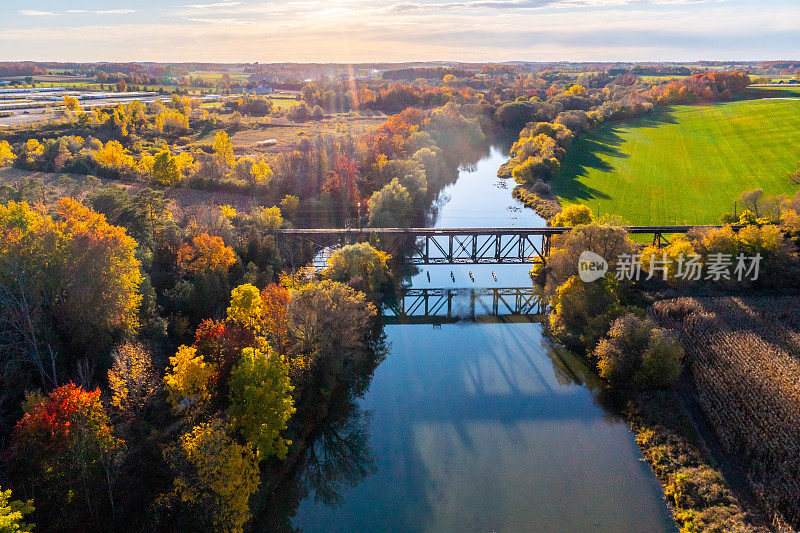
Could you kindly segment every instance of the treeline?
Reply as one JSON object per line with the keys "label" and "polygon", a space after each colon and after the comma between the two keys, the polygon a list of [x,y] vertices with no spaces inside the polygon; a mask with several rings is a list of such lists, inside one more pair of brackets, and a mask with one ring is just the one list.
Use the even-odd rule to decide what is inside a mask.
{"label": "treeline", "polygon": [[441,80],[447,75],[451,75],[457,78],[471,78],[475,76],[474,71],[457,68],[447,67],[434,67],[432,68],[420,67],[409,68],[384,71],[381,78],[391,80],[414,80],[420,78],[434,80]]}
{"label": "treeline", "polygon": [[344,84],[319,81],[302,86],[301,95],[303,100],[310,108],[318,105],[324,110],[334,112],[347,112],[353,110],[378,110],[388,114],[398,113],[410,107],[432,108],[441,106],[447,103],[473,103],[479,101],[479,96],[475,90],[469,87],[459,88],[444,86],[429,87],[396,83],[391,84],[385,83],[380,84],[364,83],[354,90]]}
{"label": "treeline", "polygon": [[614,76],[622,74],[631,74],[639,76],[688,76],[692,74],[692,69],[684,66],[662,65],[634,65],[633,67],[627,68],[612,68],[607,71],[609,75]]}
{"label": "treeline", "polygon": [[30,62],[0,62],[0,76],[31,76],[47,74],[47,68],[39,64]]}
{"label": "treeline", "polygon": [[518,184],[513,194],[526,205],[533,208],[543,217],[550,218],[559,211],[560,207],[549,183],[557,175],[566,152],[575,137],[607,121],[640,116],[652,110],[652,104],[629,93],[623,83],[615,87],[622,89],[616,93],[607,86],[591,95],[587,89],[580,85],[573,85],[566,90],[553,94],[545,102],[538,99],[520,100],[500,106],[494,114],[494,122],[504,128],[513,130],[521,124],[525,124],[519,134],[519,138],[511,147],[509,160],[499,168],[498,177],[513,178]]}
{"label": "treeline", "polygon": [[517,79],[516,92],[528,85],[528,91],[545,96],[518,97],[497,107],[493,114],[493,122],[502,129],[520,133],[510,152],[511,157],[498,171],[499,177],[514,178],[518,185],[514,190],[514,196],[546,218],[551,218],[561,209],[549,183],[559,172],[561,163],[573,138],[608,121],[636,118],[649,113],[655,105],[665,105],[728,100],[744,91],[750,83],[749,76],[738,71],[701,74],[653,86],[628,73],[614,78],[601,75],[584,75],[580,78],[587,86],[575,83],[565,85],[559,80],[549,85],[536,82],[537,78]]}

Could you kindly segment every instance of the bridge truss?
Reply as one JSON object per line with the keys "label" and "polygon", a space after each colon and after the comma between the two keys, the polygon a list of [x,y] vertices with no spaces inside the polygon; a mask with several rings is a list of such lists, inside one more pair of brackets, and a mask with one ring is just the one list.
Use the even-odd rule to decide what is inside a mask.
{"label": "bridge truss", "polygon": [[[544,262],[550,253],[552,237],[571,231],[571,227],[510,228],[491,227],[487,228],[381,228],[281,229],[274,232],[278,238],[299,238],[311,243],[319,253],[318,259],[340,246],[362,241],[368,241],[407,263],[419,265],[452,264],[518,264]],[[630,226],[624,228],[628,233],[638,235],[652,235],[653,246],[663,246],[670,243],[667,236],[686,233],[694,229],[718,228],[722,226]],[[737,232],[742,226],[732,226]]]}

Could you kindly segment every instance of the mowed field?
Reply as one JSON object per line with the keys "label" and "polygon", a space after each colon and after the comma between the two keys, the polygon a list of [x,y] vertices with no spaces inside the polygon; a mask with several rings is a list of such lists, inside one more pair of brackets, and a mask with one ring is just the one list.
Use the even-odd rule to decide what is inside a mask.
{"label": "mowed field", "polygon": [[705,106],[677,106],[660,111],[650,117],[606,125],[576,140],[570,149],[553,186],[563,205],[582,203],[588,205],[594,213],[620,215],[631,224],[651,225],[670,224],[717,224],[721,214],[733,210],[735,202],[743,191],[761,188],[769,195],[782,194],[793,195],[799,187],[787,177],[800,164],[800,100],[774,99],[770,100],[748,100]]}

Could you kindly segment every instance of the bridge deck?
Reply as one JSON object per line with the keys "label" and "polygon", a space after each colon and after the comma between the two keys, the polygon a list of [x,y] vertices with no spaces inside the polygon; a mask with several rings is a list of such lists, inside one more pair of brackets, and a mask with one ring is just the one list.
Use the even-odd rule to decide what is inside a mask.
{"label": "bridge deck", "polygon": [[[556,235],[570,231],[573,227],[473,227],[471,228],[321,228],[286,228],[277,230],[277,233],[285,235],[312,236],[355,236],[367,234],[432,236],[449,235],[494,235],[498,234],[507,235]],[[704,229],[721,228],[721,225],[680,225],[678,226],[625,226],[624,229],[630,234],[685,233],[693,229]],[[734,230],[742,229],[743,225],[733,225]]]}

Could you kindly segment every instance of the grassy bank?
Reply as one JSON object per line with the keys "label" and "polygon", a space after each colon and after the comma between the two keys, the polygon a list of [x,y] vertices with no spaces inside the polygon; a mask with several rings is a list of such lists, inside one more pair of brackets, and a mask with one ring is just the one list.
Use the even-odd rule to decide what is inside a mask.
{"label": "grassy bank", "polygon": [[630,121],[605,125],[575,140],[552,187],[564,206],[574,202],[589,205],[593,212],[618,214],[633,224],[716,223],[724,212],[733,210],[735,202],[743,191],[761,187],[767,194],[793,194],[798,188],[788,177],[800,160],[800,100],[745,100],[722,104],[703,106],[678,106],[659,110],[650,116]]}
{"label": "grassy bank", "polygon": [[672,389],[664,391],[637,392],[629,403],[626,414],[643,454],[662,484],[675,519],[682,533],[709,531],[765,532],[769,530],[760,518],[745,511],[736,497],[729,489],[729,482],[725,479],[717,466],[708,460],[701,439],[695,430],[688,413],[683,407],[677,393]]}

